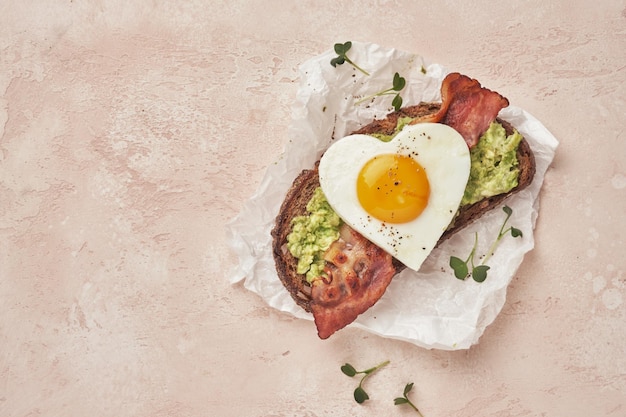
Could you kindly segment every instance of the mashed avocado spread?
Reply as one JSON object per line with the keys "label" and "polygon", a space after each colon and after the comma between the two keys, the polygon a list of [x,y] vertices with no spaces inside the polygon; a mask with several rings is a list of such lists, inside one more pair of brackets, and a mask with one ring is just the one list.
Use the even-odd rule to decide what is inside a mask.
{"label": "mashed avocado spread", "polygon": [[[518,184],[519,167],[516,155],[518,146],[522,137],[517,131],[507,136],[502,124],[494,121],[480,139],[478,143],[470,152],[471,165],[469,179],[460,206],[472,204],[485,198],[508,192]],[[325,264],[323,257],[325,251],[339,236],[339,227],[342,221],[329,205],[321,189],[318,186],[307,206],[308,215],[295,217],[292,222],[292,230],[287,239],[287,247],[292,255],[298,259],[297,273],[305,275],[308,282],[322,275]],[[374,134],[379,140],[388,142],[413,119],[409,117],[398,118],[397,127],[392,135]]]}
{"label": "mashed avocado spread", "polygon": [[292,255],[298,259],[297,273],[305,275],[308,282],[322,275],[325,264],[323,257],[324,253],[334,241],[339,238],[339,227],[342,221],[329,205],[320,187],[314,191],[312,199],[308,203],[306,209],[309,214],[295,217],[292,221],[292,230],[287,239],[287,247]]}
{"label": "mashed avocado spread", "polygon": [[374,133],[370,135],[374,137],[384,142],[388,142],[408,124],[414,119],[408,116],[403,117],[398,118],[396,127],[393,133],[389,135],[381,133]]}
{"label": "mashed avocado spread", "polygon": [[469,179],[461,202],[461,206],[474,203],[488,197],[508,192],[517,185],[519,172],[517,156],[517,148],[523,137],[516,131],[507,137],[505,130],[500,123],[494,121],[480,139],[477,145],[471,149],[470,154],[471,162]]}

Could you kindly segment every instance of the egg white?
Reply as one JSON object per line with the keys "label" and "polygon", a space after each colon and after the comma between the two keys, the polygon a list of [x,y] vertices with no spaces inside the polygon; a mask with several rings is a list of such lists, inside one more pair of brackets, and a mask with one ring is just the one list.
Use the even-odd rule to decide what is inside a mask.
{"label": "egg white", "polygon": [[[343,138],[335,143],[324,153],[319,165],[319,177],[321,187],[330,205],[347,224],[378,246],[389,253],[409,268],[418,270],[454,217],[461,201],[469,177],[470,167],[470,159],[469,150],[462,136],[455,130],[447,125],[435,123],[423,123],[407,126],[389,142],[384,142],[374,137],[366,135],[353,135]],[[364,164],[375,156],[382,154],[399,154],[413,157],[425,170],[430,184],[430,197],[426,207],[419,217],[410,222],[393,224],[380,221],[367,213],[362,207],[357,196],[357,178]]]}

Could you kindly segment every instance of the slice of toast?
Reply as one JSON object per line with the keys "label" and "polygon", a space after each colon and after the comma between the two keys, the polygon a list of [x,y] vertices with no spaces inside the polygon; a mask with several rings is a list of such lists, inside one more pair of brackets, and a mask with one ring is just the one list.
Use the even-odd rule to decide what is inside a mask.
{"label": "slice of toast", "polygon": [[[294,217],[306,214],[306,206],[319,184],[317,164],[313,167],[302,171],[294,181],[287,193],[278,213],[274,227],[271,233],[273,240],[273,254],[278,276],[296,303],[308,312],[310,311],[311,291],[304,275],[296,273],[297,259],[291,255],[286,246],[287,237],[291,231],[291,222]],[[532,182],[535,172],[535,161],[531,148],[526,140],[522,138],[517,151],[517,157],[519,164],[518,185],[509,192],[486,198],[475,203],[461,208],[452,226],[440,237],[439,244],[481,216],[486,212],[500,205],[506,198],[528,186]],[[391,113],[383,119],[375,120],[354,132],[354,134],[381,134],[390,135],[394,133],[399,118],[406,117],[416,118],[437,112],[441,106],[437,103],[422,103],[418,105],[406,107]],[[508,135],[512,134],[514,129],[508,122],[498,119]],[[399,272],[405,267],[399,261],[394,260],[395,271]]]}

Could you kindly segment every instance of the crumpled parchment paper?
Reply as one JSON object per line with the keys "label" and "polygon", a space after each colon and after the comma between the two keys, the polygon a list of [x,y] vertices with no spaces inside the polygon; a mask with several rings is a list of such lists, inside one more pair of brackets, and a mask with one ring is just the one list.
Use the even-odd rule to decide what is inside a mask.
{"label": "crumpled parchment paper", "polygon": [[[391,87],[394,73],[398,72],[407,82],[401,93],[404,106],[426,101],[440,101],[440,85],[448,70],[418,55],[369,43],[354,42],[347,56],[371,74],[367,77],[347,63],[334,68],[329,63],[336,54],[332,50],[306,61],[300,68],[300,82],[284,152],[268,169],[258,189],[245,204],[240,213],[227,224],[229,243],[239,258],[239,264],[230,274],[230,283],[244,282],[245,288],[258,294],[272,307],[298,317],[312,320],[312,316],[296,305],[277,277],[272,254],[270,232],[282,201],[293,180],[302,169],[310,168],[332,141],[339,139],[376,118],[382,118],[392,110],[392,95],[379,97],[355,106],[359,99]],[[500,117],[512,123],[529,142],[535,154],[537,169],[533,184],[506,201],[513,211],[509,224],[523,231],[523,238],[504,237],[488,264],[491,268],[484,283],[476,283],[470,278],[464,281],[456,279],[449,265],[451,255],[466,259],[474,243],[475,233],[478,233],[477,261],[486,252],[498,233],[506,215],[501,209],[495,209],[433,251],[417,273],[407,269],[395,277],[382,298],[351,325],[384,337],[403,340],[425,348],[449,350],[465,349],[478,342],[484,330],[498,315],[505,301],[506,289],[526,254],[534,247],[533,229],[538,215],[539,203],[538,195],[546,171],[553,159],[558,141],[534,116],[512,105],[501,111]]]}

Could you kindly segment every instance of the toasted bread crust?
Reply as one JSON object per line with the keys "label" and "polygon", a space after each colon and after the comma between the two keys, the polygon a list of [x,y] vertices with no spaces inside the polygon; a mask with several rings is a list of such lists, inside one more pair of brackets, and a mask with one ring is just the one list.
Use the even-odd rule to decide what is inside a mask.
{"label": "toasted bread crust", "polygon": [[297,273],[297,260],[286,247],[287,237],[291,231],[291,221],[297,216],[306,215],[306,207],[319,183],[317,163],[313,169],[303,170],[294,181],[282,204],[273,229],[271,233],[273,238],[273,255],[280,280],[290,293],[295,302],[310,313],[311,290],[304,276]]}
{"label": "toasted bread crust", "polygon": [[[294,217],[306,214],[306,206],[319,184],[317,162],[314,167],[302,171],[294,181],[281,206],[272,232],[273,244],[273,254],[279,278],[296,303],[306,311],[310,313],[310,287],[303,275],[297,273],[297,260],[286,248],[287,237],[291,230],[291,222]],[[525,188],[532,182],[535,172],[535,159],[529,144],[526,140],[522,139],[517,151],[520,172],[517,186],[509,192],[488,198],[460,209],[453,226],[442,235],[438,243],[439,244],[481,216],[486,212],[498,206],[507,198],[513,194]],[[437,103],[423,103],[403,108],[396,112],[391,113],[383,119],[375,120],[354,132],[356,134],[370,134],[377,133],[390,135],[394,132],[399,118],[409,116],[414,118],[436,112],[441,106]],[[508,122],[498,119],[509,135],[515,130]],[[405,267],[395,259],[394,264],[398,273]]]}

